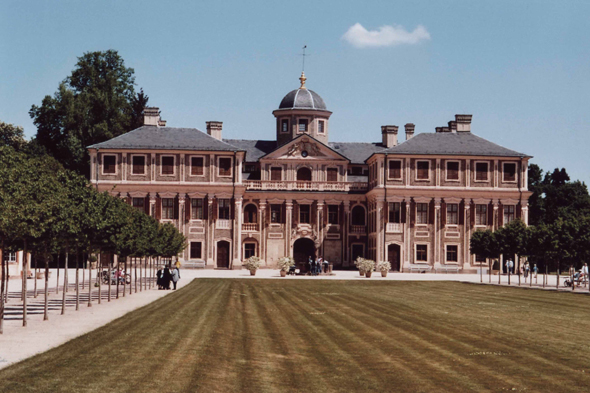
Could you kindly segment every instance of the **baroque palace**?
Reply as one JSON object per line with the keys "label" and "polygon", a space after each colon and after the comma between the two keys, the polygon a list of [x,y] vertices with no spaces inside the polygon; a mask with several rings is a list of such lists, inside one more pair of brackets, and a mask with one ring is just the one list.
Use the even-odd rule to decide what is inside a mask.
{"label": "baroque palace", "polygon": [[357,256],[390,261],[394,271],[427,271],[436,270],[473,271],[486,262],[469,252],[469,238],[478,229],[494,229],[517,218],[528,221],[527,165],[531,157],[487,141],[471,132],[471,115],[459,114],[444,127],[437,127],[434,133],[415,133],[415,124],[405,124],[405,142],[398,141],[398,125],[381,126],[381,143],[329,141],[331,112],[319,95],[305,86],[306,78],[302,72],[300,87],[288,93],[272,113],[276,119],[276,140],[222,139],[222,122],[207,121],[206,133],[194,128],[172,128],[160,119],[158,108],[145,108],[143,126],[118,137],[89,147],[92,166],[91,182],[100,189],[126,199],[128,203],[161,221],[173,223],[187,236],[188,246],[179,260],[201,263],[210,268],[235,268],[252,255],[258,256],[271,268],[281,256],[293,256],[299,267],[306,269],[307,258],[321,256],[338,268],[351,267]]}

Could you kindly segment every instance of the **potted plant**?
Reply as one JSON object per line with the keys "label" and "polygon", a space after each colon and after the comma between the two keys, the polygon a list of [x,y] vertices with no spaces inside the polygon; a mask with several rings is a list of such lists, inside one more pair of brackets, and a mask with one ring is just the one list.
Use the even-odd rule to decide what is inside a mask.
{"label": "potted plant", "polygon": [[250,271],[251,275],[255,275],[257,270],[259,269],[262,263],[262,262],[259,257],[253,256],[249,258],[243,263],[244,267]]}
{"label": "potted plant", "polygon": [[360,276],[364,276],[365,273],[363,267],[363,262],[365,259],[359,256],[354,262],[354,263],[359,270],[359,272]]}
{"label": "potted plant", "polygon": [[372,274],[372,273],[375,269],[375,261],[368,259],[363,259],[359,268],[359,270],[361,266],[364,272],[365,272],[365,276],[366,278],[370,278]]}
{"label": "potted plant", "polygon": [[277,267],[280,271],[280,273],[281,277],[285,277],[290,268],[295,265],[295,262],[293,258],[285,256],[278,259],[277,263]]}
{"label": "potted plant", "polygon": [[377,271],[378,269],[381,273],[382,277],[386,277],[389,270],[391,270],[391,265],[389,261],[382,261],[377,264]]}

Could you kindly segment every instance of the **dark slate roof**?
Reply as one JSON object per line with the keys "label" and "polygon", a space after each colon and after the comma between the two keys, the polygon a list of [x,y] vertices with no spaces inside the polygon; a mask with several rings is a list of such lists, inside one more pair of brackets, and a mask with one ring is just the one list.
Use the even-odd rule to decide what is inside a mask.
{"label": "dark slate roof", "polygon": [[241,151],[242,149],[222,141],[218,140],[203,132],[195,128],[180,128],[148,126],[144,126],[104,142],[89,146],[89,148],[114,149],[159,149],[182,150],[231,151]]}
{"label": "dark slate roof", "polygon": [[299,88],[288,93],[282,100],[279,106],[279,109],[304,109],[327,110],[326,106],[322,98],[318,94],[311,90],[304,88]]}
{"label": "dark slate roof", "polygon": [[246,156],[245,160],[248,162],[254,162],[258,161],[261,157],[273,151],[277,148],[277,142],[273,140],[249,140],[227,139],[223,139],[223,141],[242,150],[246,150]]}
{"label": "dark slate roof", "polygon": [[366,159],[367,159],[373,154],[386,151],[386,149],[379,143],[344,142],[329,142],[328,145],[334,150],[350,160],[352,164],[364,164]]}
{"label": "dark slate roof", "polygon": [[438,133],[421,133],[398,145],[383,151],[390,154],[410,154],[433,155],[468,155],[491,156],[516,157],[529,157],[525,154],[511,150],[491,142],[469,132],[440,132]]}

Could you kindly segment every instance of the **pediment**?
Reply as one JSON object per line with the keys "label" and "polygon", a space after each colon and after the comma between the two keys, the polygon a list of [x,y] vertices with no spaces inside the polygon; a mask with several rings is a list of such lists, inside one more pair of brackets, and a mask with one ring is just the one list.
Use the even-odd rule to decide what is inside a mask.
{"label": "pediment", "polygon": [[303,135],[278,148],[274,151],[261,158],[261,161],[272,160],[300,160],[311,161],[315,160],[344,161],[349,161],[348,159],[332,149],[328,146],[307,135]]}

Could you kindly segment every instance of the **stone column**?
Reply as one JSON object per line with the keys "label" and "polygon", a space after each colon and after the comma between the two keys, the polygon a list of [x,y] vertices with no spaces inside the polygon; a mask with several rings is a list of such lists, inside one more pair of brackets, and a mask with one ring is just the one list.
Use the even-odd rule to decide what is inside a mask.
{"label": "stone column", "polygon": [[528,203],[526,206],[522,206],[521,213],[522,219],[524,223],[528,226],[528,212],[529,208],[528,207]]}
{"label": "stone column", "polygon": [[410,223],[411,219],[410,212],[410,202],[408,199],[405,204],[406,214],[406,221],[404,225],[405,260],[405,264],[408,269],[411,262],[411,230]]}
{"label": "stone column", "polygon": [[292,200],[285,200],[286,206],[285,229],[285,242],[286,246],[285,255],[292,257],[293,255],[291,244],[291,233],[293,209],[293,205]]}
{"label": "stone column", "polygon": [[267,215],[268,213],[266,200],[260,200],[259,207],[260,211],[259,218],[260,244],[259,242],[260,252],[260,256],[262,260],[264,260],[266,265],[268,266],[266,247],[267,231],[267,225],[266,227],[267,219]]}
{"label": "stone column", "polygon": [[324,253],[324,230],[323,226],[324,202],[322,201],[317,201],[316,227],[316,234],[317,234],[320,246],[319,251],[319,256],[323,257]]}
{"label": "stone column", "polygon": [[[467,199],[464,200],[464,235],[463,266],[464,269],[466,263],[470,266],[471,262],[469,247],[471,226],[471,214],[475,214],[467,207],[471,205]],[[468,217],[468,211],[470,215]]]}
{"label": "stone column", "polygon": [[378,262],[384,260],[383,250],[383,246],[384,238],[383,240],[385,220],[384,214],[385,210],[385,200],[377,200],[375,204],[376,214],[376,234],[377,238],[375,244],[376,249],[375,256],[375,261]]}
{"label": "stone column", "polygon": [[435,206],[434,229],[434,238],[435,252],[434,259],[435,265],[440,265],[441,261],[441,245],[442,247],[441,238],[441,232],[440,228],[441,218],[441,198],[435,198]]}
{"label": "stone column", "polygon": [[[184,195],[182,196],[179,195],[179,211],[178,228],[179,232],[183,233],[188,239],[188,228],[185,224],[185,202],[186,200]],[[183,259],[188,259],[184,257],[186,254],[187,250],[185,249],[182,254],[183,255]]]}
{"label": "stone column", "polygon": [[206,237],[207,251],[208,258],[207,259],[207,264],[215,268],[215,258],[213,254],[214,252],[214,235],[215,227],[214,229],[213,210],[213,198],[216,196],[213,194],[209,194],[207,199],[208,203],[207,210],[208,208],[208,213],[207,217],[208,217]]}
{"label": "stone column", "polygon": [[342,241],[344,250],[342,254],[343,260],[343,266],[350,266],[351,263],[350,258],[351,257],[350,250],[349,240],[350,218],[350,201],[343,201],[344,215],[344,220],[342,224],[343,228],[343,237]]}
{"label": "stone column", "polygon": [[149,209],[150,215],[151,216],[155,218],[155,210],[156,200],[155,193],[150,193],[149,205],[150,205]]}
{"label": "stone column", "polygon": [[242,208],[242,197],[234,198],[235,203],[234,214],[233,221],[234,219],[234,253],[233,268],[242,267],[242,219],[243,215]]}
{"label": "stone column", "polygon": [[[493,201],[493,220],[491,224],[492,228],[492,231],[495,231],[498,227],[497,225],[498,221],[498,217],[497,217],[499,209],[498,203],[497,201]],[[500,255],[499,268],[499,274],[505,273],[503,272],[504,266],[503,261],[503,257],[504,256]]]}

